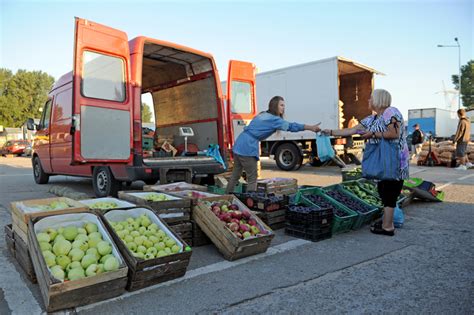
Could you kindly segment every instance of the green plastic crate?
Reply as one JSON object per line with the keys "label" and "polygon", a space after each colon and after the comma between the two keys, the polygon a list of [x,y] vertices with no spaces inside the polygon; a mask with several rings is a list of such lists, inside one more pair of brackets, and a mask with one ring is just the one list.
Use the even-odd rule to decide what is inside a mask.
{"label": "green plastic crate", "polygon": [[317,195],[323,197],[326,202],[330,203],[334,207],[336,207],[340,210],[344,211],[348,215],[344,217],[340,217],[334,214],[332,226],[332,233],[337,234],[345,232],[350,231],[355,221],[358,217],[358,214],[340,203],[327,196],[321,188],[308,188],[304,189],[300,189],[295,199],[296,204],[301,200],[304,200],[309,203],[315,205],[304,196],[309,195]]}
{"label": "green plastic crate", "polygon": [[143,136],[142,139],[142,148],[145,150],[149,151],[153,149],[153,138]]}
{"label": "green plastic crate", "polygon": [[[217,186],[211,185],[212,186],[208,186],[208,192],[217,194],[221,195],[225,195],[226,193],[226,188],[222,188]],[[239,183],[234,190],[235,193],[242,193],[243,185],[240,183]]]}
{"label": "green plastic crate", "polygon": [[[351,210],[357,213],[358,216],[353,225],[351,229],[360,229],[363,225],[368,224],[373,220],[380,217],[382,209],[369,204],[359,198],[350,192],[343,188],[340,184],[328,186],[323,188],[324,191],[337,190],[350,197],[355,199],[372,209],[365,213],[360,213],[350,208],[345,204],[343,205],[347,207]],[[327,197],[335,201],[332,197],[328,196]]]}

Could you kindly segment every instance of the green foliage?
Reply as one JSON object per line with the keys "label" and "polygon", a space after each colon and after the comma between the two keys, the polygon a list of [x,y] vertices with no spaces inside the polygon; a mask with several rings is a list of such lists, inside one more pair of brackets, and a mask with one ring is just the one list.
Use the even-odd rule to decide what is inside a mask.
{"label": "green foliage", "polygon": [[33,71],[19,70],[14,75],[9,69],[0,68],[0,125],[11,127],[18,127],[24,124],[27,118],[39,118],[41,113],[40,110],[44,105],[47,99],[47,96],[54,82],[54,78],[46,73],[41,71]]}
{"label": "green foliage", "polygon": [[145,103],[142,103],[141,110],[141,115],[143,124],[144,123],[149,123],[151,122],[152,114],[151,109],[150,111],[150,106]]}
{"label": "green foliage", "polygon": [[[470,109],[474,109],[474,60],[470,60],[466,65],[461,66],[461,89],[462,103],[466,108]],[[459,80],[458,75],[452,75],[452,81],[456,89],[459,89]]]}

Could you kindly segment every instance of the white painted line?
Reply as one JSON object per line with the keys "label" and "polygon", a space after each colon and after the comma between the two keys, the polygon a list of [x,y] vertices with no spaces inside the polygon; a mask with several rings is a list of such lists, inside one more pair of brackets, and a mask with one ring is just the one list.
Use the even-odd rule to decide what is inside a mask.
{"label": "white painted line", "polygon": [[444,188],[453,184],[455,182],[453,181],[451,182],[449,182],[445,184],[435,188],[437,189],[435,190],[440,190]]}
{"label": "white painted line", "polygon": [[474,177],[474,173],[472,174],[470,174],[459,178],[459,180],[463,180],[471,177]]}
{"label": "white painted line", "polygon": [[27,173],[29,174],[0,174],[0,177],[17,176],[33,176],[33,174],[31,173]]}
{"label": "white painted line", "polygon": [[421,172],[425,172],[427,170],[423,169],[421,169],[411,172],[410,170],[410,176]]}
{"label": "white painted line", "polygon": [[93,308],[104,303],[110,303],[114,301],[121,300],[125,298],[161,287],[167,286],[194,278],[203,275],[215,272],[217,272],[234,267],[280,253],[294,249],[300,246],[312,243],[312,242],[300,239],[297,239],[269,248],[266,253],[256,255],[240,259],[236,261],[223,261],[199,268],[186,272],[185,276],[180,278],[165,282],[136,291],[132,292],[128,292],[118,297],[80,307],[75,309],[76,312]]}

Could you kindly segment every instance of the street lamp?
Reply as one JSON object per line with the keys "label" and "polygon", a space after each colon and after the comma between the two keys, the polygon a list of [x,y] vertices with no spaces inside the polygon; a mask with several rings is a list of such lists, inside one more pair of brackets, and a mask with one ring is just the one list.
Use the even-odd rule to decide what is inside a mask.
{"label": "street lamp", "polygon": [[454,38],[454,39],[457,44],[458,45],[439,45],[438,43],[437,47],[441,48],[456,47],[458,48],[458,56],[459,74],[458,78],[459,82],[459,86],[458,103],[458,109],[462,108],[461,107],[461,47],[460,45],[457,37]]}

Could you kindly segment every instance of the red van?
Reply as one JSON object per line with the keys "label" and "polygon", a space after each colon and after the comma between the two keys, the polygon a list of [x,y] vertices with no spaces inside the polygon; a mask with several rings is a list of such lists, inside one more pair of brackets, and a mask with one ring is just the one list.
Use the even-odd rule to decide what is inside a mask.
{"label": "red van", "polygon": [[[183,180],[189,181],[201,177],[212,181],[214,174],[220,174],[226,169],[212,157],[206,156],[205,151],[211,144],[218,144],[224,160],[228,159],[232,143],[233,119],[239,119],[239,113],[227,114],[227,109],[233,101],[246,111],[242,115],[255,114],[255,65],[246,62],[230,61],[228,82],[237,82],[238,91],[229,90],[226,100],[223,95],[215,62],[211,54],[172,43],[141,36],[129,41],[125,32],[76,17],[75,28],[74,66],[72,72],[64,75],[54,84],[44,108],[42,117],[38,126],[33,148],[32,161],[35,181],[39,184],[46,184],[52,175],[66,175],[92,177],[94,190],[97,197],[115,195],[122,184],[140,180],[150,183]],[[197,152],[191,154],[167,156],[144,154],[142,138],[141,97],[143,93],[151,93],[155,118],[155,134],[172,136],[172,147],[183,147],[186,132],[193,131],[194,135],[186,138]],[[33,119],[28,119],[28,129],[35,129]]]}

